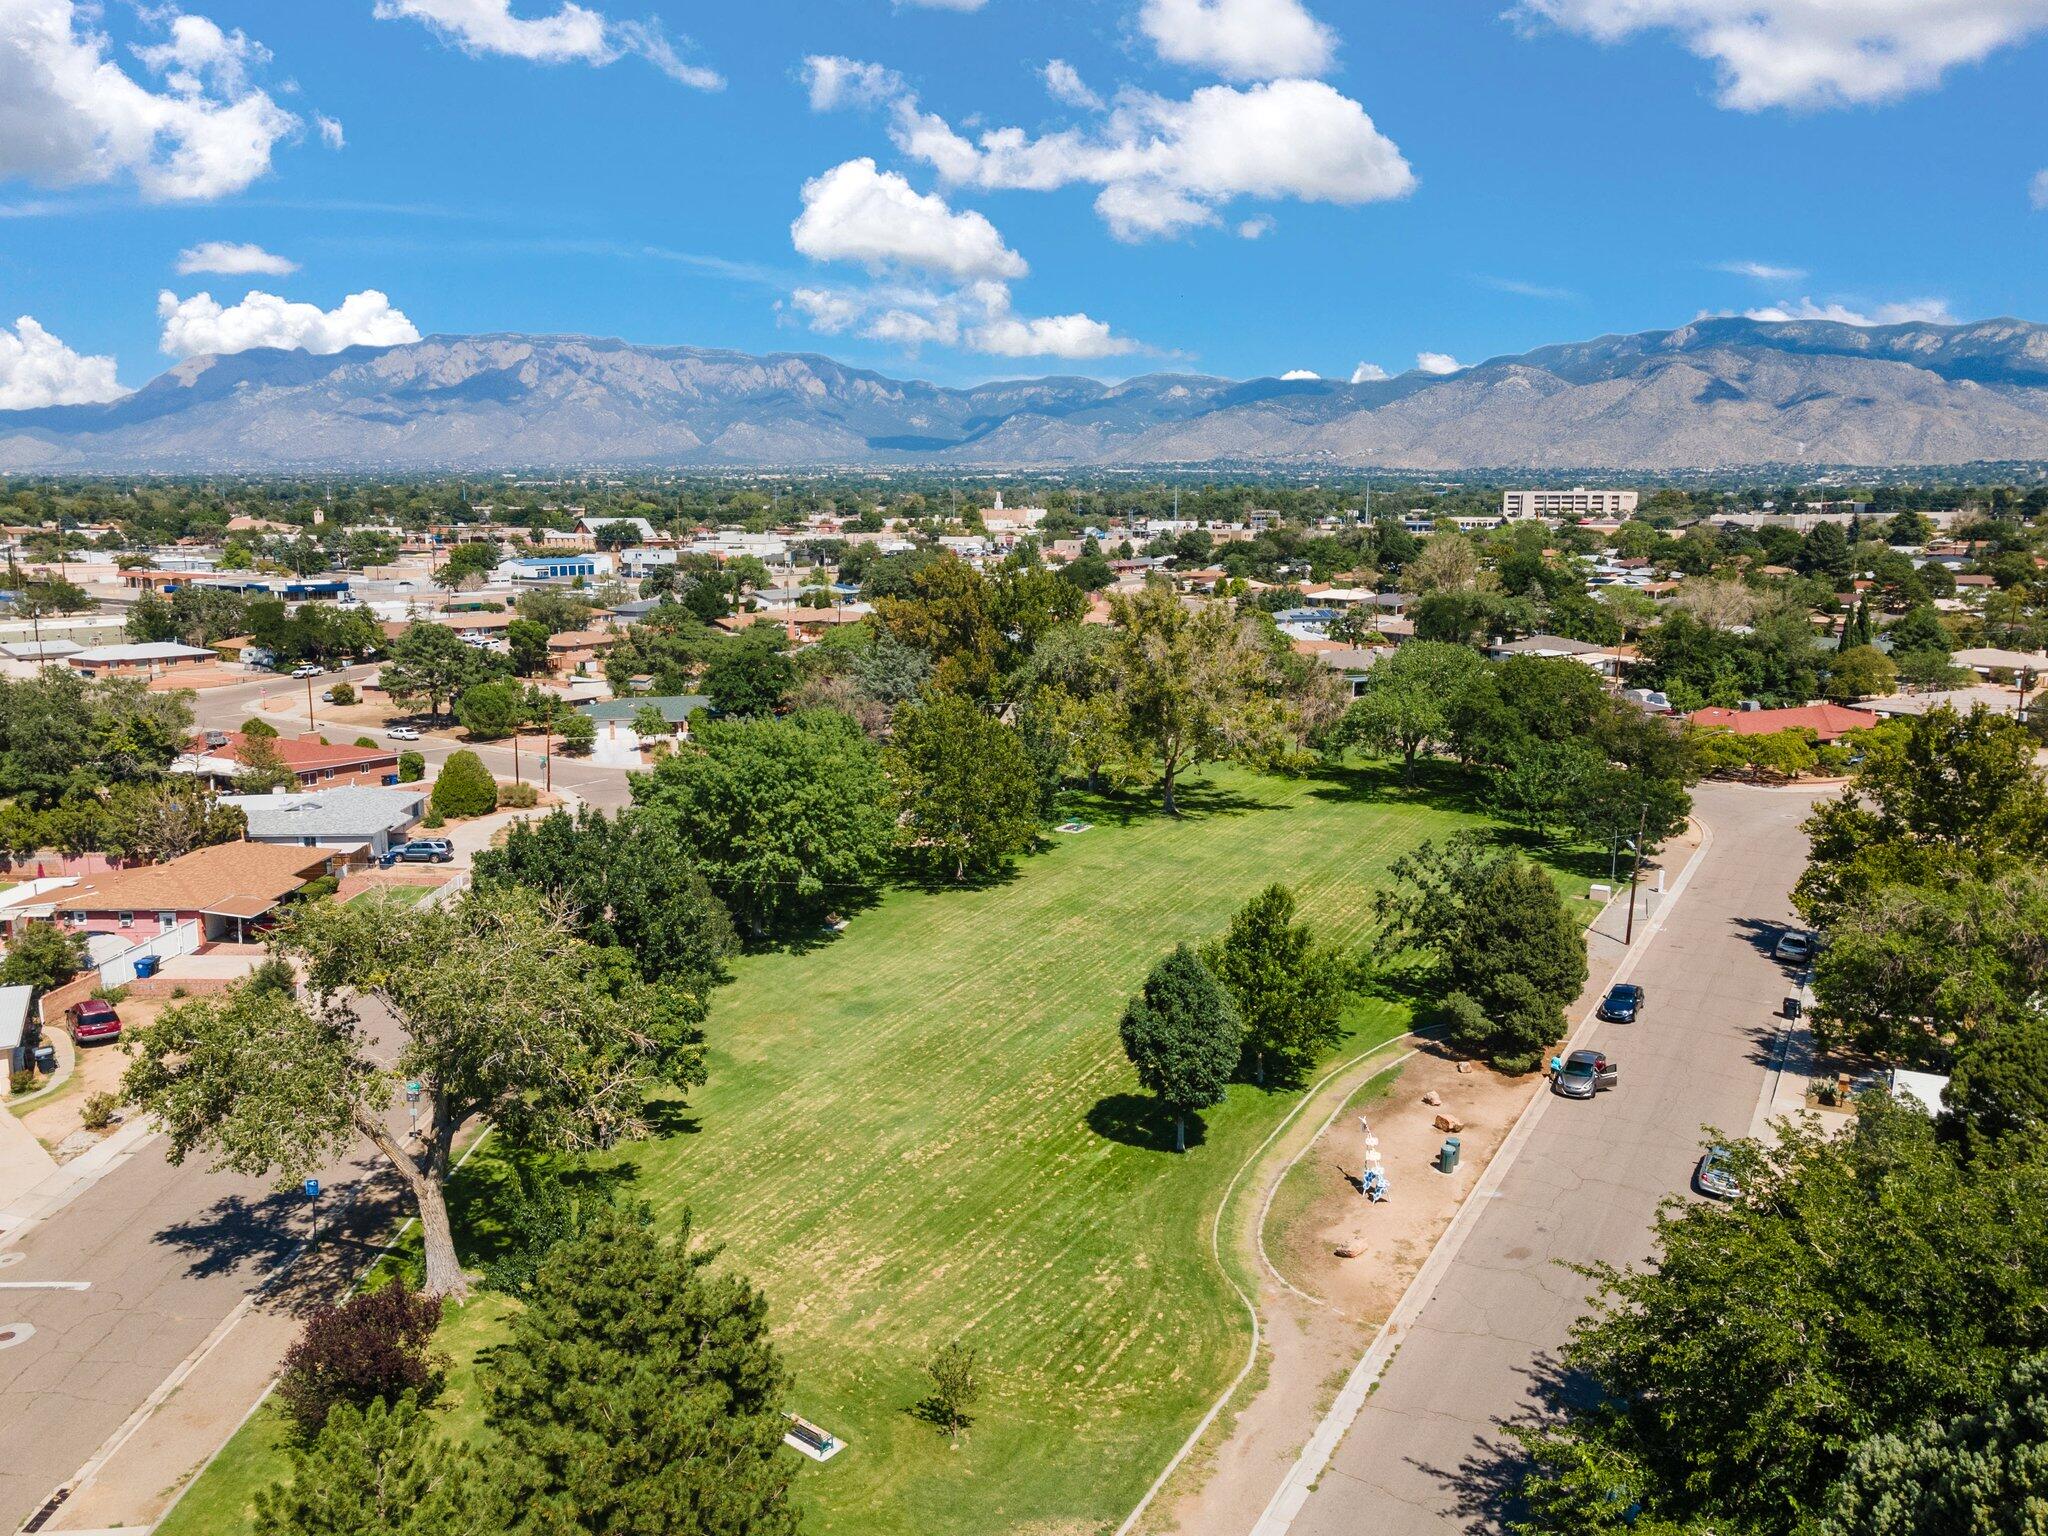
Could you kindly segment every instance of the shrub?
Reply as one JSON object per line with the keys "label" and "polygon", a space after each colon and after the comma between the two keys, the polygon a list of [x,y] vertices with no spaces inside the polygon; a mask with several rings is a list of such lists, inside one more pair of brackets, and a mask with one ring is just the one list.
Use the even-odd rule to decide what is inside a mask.
{"label": "shrub", "polygon": [[539,791],[530,781],[498,785],[498,803],[500,808],[519,809],[528,809],[537,806]]}
{"label": "shrub", "polygon": [[1496,1057],[1492,1064],[1497,1071],[1508,1076],[1522,1076],[1538,1070],[1544,1060],[1541,1052]]}
{"label": "shrub", "polygon": [[452,754],[442,767],[435,781],[431,800],[432,808],[441,815],[463,817],[487,815],[498,806],[498,788],[495,780],[476,752],[461,750]]}
{"label": "shrub", "polygon": [[1445,1000],[1444,1016],[1448,1040],[1453,1047],[1466,1054],[1483,1054],[1489,1043],[1492,1031],[1483,1009],[1468,993],[1454,992]]}
{"label": "shrub", "polygon": [[119,1100],[115,1094],[108,1092],[97,1092],[87,1096],[81,1108],[81,1123],[85,1129],[96,1132],[106,1129],[113,1124],[119,1109]]}
{"label": "shrub", "polygon": [[37,1086],[37,1078],[33,1069],[25,1069],[11,1074],[9,1081],[11,1092],[17,1096],[34,1091]]}
{"label": "shrub", "polygon": [[421,825],[423,829],[431,831],[443,828],[445,824],[445,819],[438,810],[433,809],[431,803],[426,813],[422,818]]}
{"label": "shrub", "polygon": [[317,1435],[334,1404],[345,1402],[363,1407],[376,1400],[392,1401],[408,1390],[429,1401],[441,1385],[441,1369],[427,1347],[441,1318],[441,1299],[416,1293],[400,1278],[377,1290],[358,1293],[339,1304],[315,1311],[286,1355],[277,1393],[285,1412],[305,1439]]}
{"label": "shrub", "polygon": [[485,1284],[491,1288],[521,1298],[529,1293],[537,1270],[558,1243],[584,1236],[600,1213],[610,1210],[615,1202],[611,1184],[599,1181],[574,1189],[544,1165],[516,1165],[512,1184],[500,1201],[493,1201],[493,1214],[503,1234],[504,1249],[485,1269]]}
{"label": "shrub", "polygon": [[245,737],[261,739],[276,739],[279,733],[276,727],[259,718],[251,717],[242,723],[240,731]]}
{"label": "shrub", "polygon": [[332,703],[343,706],[356,704],[357,696],[352,684],[344,681],[335,684],[331,689]]}
{"label": "shrub", "polygon": [[413,783],[421,781],[425,775],[425,759],[419,751],[407,750],[400,753],[398,760],[398,776],[401,783]]}
{"label": "shrub", "polygon": [[596,737],[596,722],[588,716],[580,713],[571,713],[562,719],[559,729],[561,750],[567,755],[576,756],[586,755],[594,748]]}
{"label": "shrub", "polygon": [[294,899],[303,902],[317,901],[337,894],[339,886],[339,877],[330,874],[319,877],[304,884],[293,895]]}
{"label": "shrub", "polygon": [[379,745],[374,739],[366,734],[355,739],[354,745],[359,748],[374,749]]}

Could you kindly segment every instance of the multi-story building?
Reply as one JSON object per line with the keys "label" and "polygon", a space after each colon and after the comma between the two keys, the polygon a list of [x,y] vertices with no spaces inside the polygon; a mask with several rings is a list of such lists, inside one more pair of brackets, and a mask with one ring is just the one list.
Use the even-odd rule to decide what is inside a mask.
{"label": "multi-story building", "polygon": [[1636,490],[1604,490],[1575,487],[1568,490],[1535,489],[1505,490],[1502,494],[1502,519],[1511,521],[1535,518],[1567,520],[1604,517],[1625,518],[1634,515],[1640,495]]}

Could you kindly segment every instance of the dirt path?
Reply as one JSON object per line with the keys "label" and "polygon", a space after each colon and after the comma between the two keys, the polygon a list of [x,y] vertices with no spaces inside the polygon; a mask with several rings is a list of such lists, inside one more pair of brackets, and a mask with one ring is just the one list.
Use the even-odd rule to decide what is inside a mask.
{"label": "dirt path", "polygon": [[[1390,1314],[1544,1080],[1539,1074],[1511,1080],[1412,1036],[1333,1075],[1311,1091],[1302,1111],[1259,1156],[1232,1194],[1220,1226],[1230,1268],[1241,1285],[1252,1286],[1262,1335],[1255,1369],[1130,1529],[1146,1533],[1178,1532],[1186,1536],[1242,1536],[1255,1525],[1362,1352]],[[1568,1017],[1575,1022],[1600,998],[1621,958],[1625,908],[1618,900],[1588,930],[1589,981]],[[1365,1149],[1361,1114],[1376,1137],[1389,1186],[1387,1201],[1369,1204],[1357,1190]],[[1447,1133],[1434,1123],[1440,1114],[1456,1120],[1462,1145],[1459,1170],[1443,1175],[1433,1165]],[[1698,847],[1692,834],[1669,845],[1661,862],[1676,872]]]}

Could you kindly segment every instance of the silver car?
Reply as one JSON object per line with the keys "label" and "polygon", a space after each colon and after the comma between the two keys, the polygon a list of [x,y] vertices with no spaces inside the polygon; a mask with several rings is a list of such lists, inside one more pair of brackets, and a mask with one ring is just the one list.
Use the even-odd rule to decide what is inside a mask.
{"label": "silver car", "polygon": [[1618,1066],[1599,1052],[1591,1050],[1577,1050],[1567,1056],[1552,1079],[1553,1092],[1562,1096],[1590,1100],[1599,1092],[1613,1089],[1618,1084]]}
{"label": "silver car", "polygon": [[1706,1150],[1696,1165],[1693,1184],[1698,1193],[1715,1199],[1734,1200],[1741,1195],[1740,1185],[1734,1171],[1732,1156],[1728,1148],[1717,1145]]}

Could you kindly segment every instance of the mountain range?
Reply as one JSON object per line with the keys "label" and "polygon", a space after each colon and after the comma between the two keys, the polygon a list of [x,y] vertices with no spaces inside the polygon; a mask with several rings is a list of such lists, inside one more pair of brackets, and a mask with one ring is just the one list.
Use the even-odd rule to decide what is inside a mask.
{"label": "mountain range", "polygon": [[1498,357],[1449,375],[1415,372],[1368,382],[1152,374],[1113,384],[1071,375],[952,388],[860,370],[811,353],[764,354],[565,336],[434,336],[409,344],[322,354],[266,349],[188,359],[115,402],[0,412],[0,472],[424,471],[554,467],[954,466],[1289,469],[1712,469],[1785,464],[1883,467],[2048,459],[2048,328],[2019,320],[1879,326],[1721,318]]}

